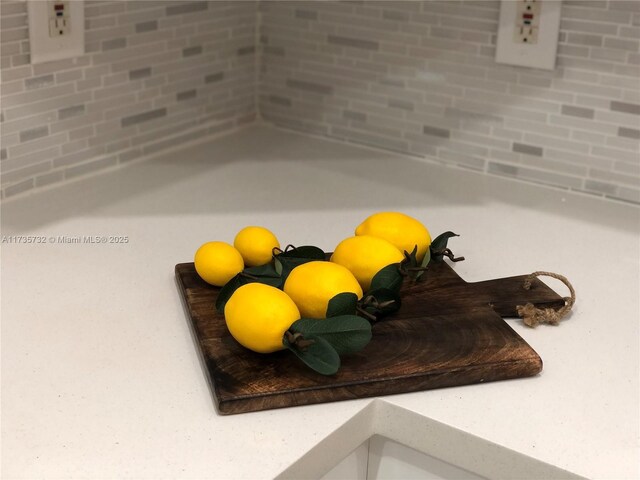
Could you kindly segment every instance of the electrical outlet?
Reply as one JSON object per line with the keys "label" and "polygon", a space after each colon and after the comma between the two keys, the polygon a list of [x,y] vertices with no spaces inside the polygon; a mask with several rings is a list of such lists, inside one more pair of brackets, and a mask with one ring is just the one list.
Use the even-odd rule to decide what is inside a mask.
{"label": "electrical outlet", "polygon": [[557,0],[502,0],[496,51],[496,62],[535,68],[554,69],[558,42],[561,7],[561,2]]}
{"label": "electrical outlet", "polygon": [[31,63],[38,63],[74,57],[84,54],[84,1],[76,0],[48,0],[44,1],[36,0],[27,1]]}
{"label": "electrical outlet", "polygon": [[53,1],[49,0],[48,3],[49,25],[49,36],[54,37],[66,35],[69,35],[71,30],[70,9],[67,1]]}
{"label": "electrical outlet", "polygon": [[514,39],[515,43],[537,43],[541,8],[542,0],[518,0],[515,18]]}

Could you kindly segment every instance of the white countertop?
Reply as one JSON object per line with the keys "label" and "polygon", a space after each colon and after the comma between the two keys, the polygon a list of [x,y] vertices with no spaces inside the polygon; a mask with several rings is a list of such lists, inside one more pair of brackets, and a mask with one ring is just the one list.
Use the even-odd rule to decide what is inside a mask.
{"label": "white countertop", "polygon": [[[522,472],[528,461],[541,461],[582,477],[619,479],[639,477],[639,323],[640,208],[600,199],[428,164],[396,155],[257,126],[218,139],[71,184],[4,203],[2,207],[2,235],[62,236],[127,236],[127,244],[2,244],[2,478],[272,478],[302,458],[329,468],[372,432],[385,434],[424,451],[446,450],[447,460],[469,467],[484,464],[471,443],[488,445],[511,467],[497,466],[496,477],[510,468]],[[568,276],[579,296],[573,314],[558,327],[525,328],[520,320],[507,321],[543,357],[544,371],[537,377],[423,392],[227,416],[217,415],[174,281],[174,264],[190,261],[199,244],[216,239],[229,241],[246,224],[261,224],[272,229],[283,244],[315,244],[329,251],[370,213],[380,210],[400,210],[422,219],[434,234],[450,229],[462,235],[451,242],[454,252],[467,258],[455,267],[464,280],[474,281],[549,269]],[[563,296],[567,292],[552,280],[548,282]]]}

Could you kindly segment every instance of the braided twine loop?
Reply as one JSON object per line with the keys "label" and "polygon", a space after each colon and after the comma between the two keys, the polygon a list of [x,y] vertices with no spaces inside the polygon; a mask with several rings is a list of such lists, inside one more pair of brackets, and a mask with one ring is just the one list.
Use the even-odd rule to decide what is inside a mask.
{"label": "braided twine loop", "polygon": [[518,315],[523,318],[524,324],[533,328],[542,323],[546,323],[552,325],[558,325],[560,320],[570,312],[576,300],[575,290],[571,284],[564,276],[550,272],[540,271],[536,271],[526,277],[523,287],[526,291],[530,289],[534,279],[539,276],[546,276],[557,279],[566,285],[570,292],[570,297],[563,297],[565,305],[557,310],[550,308],[538,308],[529,302],[525,306],[520,305],[516,307]]}

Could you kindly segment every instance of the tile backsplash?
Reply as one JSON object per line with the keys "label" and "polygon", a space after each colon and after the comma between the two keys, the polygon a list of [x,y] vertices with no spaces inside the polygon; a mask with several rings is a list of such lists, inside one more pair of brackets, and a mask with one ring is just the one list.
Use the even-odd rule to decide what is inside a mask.
{"label": "tile backsplash", "polygon": [[227,130],[254,120],[256,115],[256,2],[114,1],[85,0],[85,55],[78,58],[30,65],[26,1],[1,0],[0,34],[2,59],[1,108],[1,151],[2,195],[6,197],[117,165],[196,138]]}
{"label": "tile backsplash", "polygon": [[261,1],[261,46],[260,111],[264,119],[286,127],[419,156],[483,172],[568,188],[640,203],[640,1],[563,1],[557,68],[549,71],[496,64],[494,60],[500,1],[444,1],[291,2]]}
{"label": "tile backsplash", "polygon": [[258,115],[276,125],[417,156],[455,166],[640,203],[640,2],[620,0],[563,1],[557,69],[549,71],[496,64],[494,58],[500,0],[394,1],[118,1],[85,0],[86,54],[73,59],[30,65],[26,0],[2,0],[0,30],[2,71],[0,115],[2,195],[8,197],[121,164],[173,146],[252,122]]}

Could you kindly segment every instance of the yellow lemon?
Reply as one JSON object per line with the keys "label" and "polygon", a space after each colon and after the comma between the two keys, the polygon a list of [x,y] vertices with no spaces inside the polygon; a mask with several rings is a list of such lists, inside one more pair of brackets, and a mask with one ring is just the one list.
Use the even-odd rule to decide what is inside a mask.
{"label": "yellow lemon", "polygon": [[194,260],[196,270],[199,276],[206,282],[215,286],[223,286],[244,268],[243,260],[241,254],[234,247],[227,243],[219,241],[204,243],[196,252]]}
{"label": "yellow lemon", "polygon": [[289,295],[299,308],[302,317],[309,318],[325,318],[329,301],[337,294],[345,292],[355,293],[359,300],[363,294],[361,287],[352,273],[346,268],[338,264],[325,261],[312,261],[293,268],[284,285],[284,292]]}
{"label": "yellow lemon", "polygon": [[332,262],[339,264],[350,270],[358,281],[365,292],[369,289],[372,279],[376,273],[389,264],[398,263],[404,259],[404,255],[392,244],[384,239],[367,235],[361,235],[359,236],[349,237],[338,244],[331,258]]}
{"label": "yellow lemon", "polygon": [[282,341],[285,333],[294,322],[300,318],[300,312],[292,299],[280,289],[260,283],[250,283],[240,287],[234,292],[225,305],[224,314],[227,326],[231,334],[241,345],[258,353],[270,353],[285,348]]}
{"label": "yellow lemon", "polygon": [[272,251],[274,247],[280,247],[279,241],[273,233],[264,227],[256,226],[248,226],[239,231],[234,240],[234,246],[241,254],[246,265],[250,267],[263,265],[270,262],[272,258]]}
{"label": "yellow lemon", "polygon": [[410,254],[416,245],[418,247],[417,256],[418,263],[422,261],[427,249],[431,243],[431,237],[429,232],[425,226],[419,221],[414,218],[399,212],[379,212],[370,216],[365,220],[356,228],[355,233],[357,236],[366,235],[382,238],[393,244],[402,252],[406,251]]}

